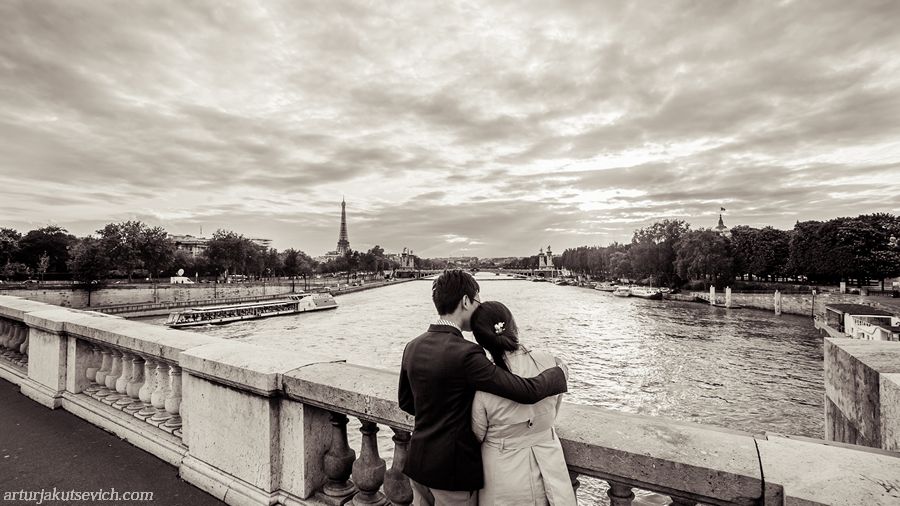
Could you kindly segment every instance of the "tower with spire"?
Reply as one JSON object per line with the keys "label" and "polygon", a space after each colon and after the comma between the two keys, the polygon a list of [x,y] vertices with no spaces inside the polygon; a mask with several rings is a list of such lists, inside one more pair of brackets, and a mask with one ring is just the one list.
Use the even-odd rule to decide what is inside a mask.
{"label": "tower with spire", "polygon": [[723,213],[726,209],[723,207],[721,207],[719,216],[718,223],[714,230],[719,234],[725,237],[730,237],[731,235],[730,229],[724,224],[723,217]]}
{"label": "tower with spire", "polygon": [[336,251],[339,255],[343,255],[350,250],[350,246],[348,238],[346,218],[346,203],[344,198],[342,198],[341,209],[341,220],[339,236]]}

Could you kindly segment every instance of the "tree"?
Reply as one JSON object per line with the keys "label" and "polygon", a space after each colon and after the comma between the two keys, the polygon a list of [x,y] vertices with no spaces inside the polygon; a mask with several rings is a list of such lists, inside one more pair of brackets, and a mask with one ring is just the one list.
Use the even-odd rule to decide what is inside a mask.
{"label": "tree", "polygon": [[149,271],[150,277],[157,277],[163,271],[168,269],[172,266],[175,256],[175,246],[164,229],[160,227],[146,228],[146,227],[141,230],[138,242],[137,258],[142,265]]}
{"label": "tree", "polygon": [[684,279],[704,279],[719,287],[723,287],[725,283],[733,279],[733,260],[729,240],[715,231],[707,229],[701,229],[685,233],[676,246],[676,257],[675,266],[680,277]]}
{"label": "tree", "polygon": [[78,241],[73,248],[71,257],[69,261],[69,266],[77,287],[84,289],[88,292],[88,306],[91,306],[91,293],[104,286],[110,270],[110,260],[102,241],[88,237]]}
{"label": "tree", "polygon": [[128,281],[132,281],[134,272],[141,267],[141,250],[148,227],[143,222],[130,220],[125,222],[109,223],[97,232],[102,245],[106,249],[112,268],[127,273]]}
{"label": "tree", "polygon": [[16,230],[9,228],[0,228],[0,265],[4,265],[15,260],[19,249],[19,243],[23,236]]}
{"label": "tree", "polygon": [[639,277],[644,278],[651,276],[661,284],[669,284],[674,285],[680,283],[674,265],[676,244],[684,234],[690,230],[690,226],[683,220],[671,220],[667,219],[652,224],[648,227],[635,230],[629,254],[634,273]]}
{"label": "tree", "polygon": [[48,272],[59,273],[66,273],[69,256],[69,247],[76,243],[76,238],[66,230],[57,226],[48,226],[30,231],[20,240],[17,257],[18,261],[26,265],[33,270],[37,269],[41,255],[46,253],[49,257]]}

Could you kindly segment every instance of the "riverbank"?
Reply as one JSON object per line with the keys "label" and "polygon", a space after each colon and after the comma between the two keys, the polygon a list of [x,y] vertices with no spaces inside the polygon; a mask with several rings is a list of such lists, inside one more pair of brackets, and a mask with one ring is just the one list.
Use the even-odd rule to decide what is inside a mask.
{"label": "riverbank", "polygon": [[[84,309],[127,318],[166,315],[177,309],[203,306],[265,301],[279,298],[302,289],[302,284],[280,283],[243,283],[239,284],[199,285],[161,285],[157,287],[138,285],[105,288],[93,293],[91,306],[86,306],[87,298],[77,290],[65,287],[60,287],[4,290],[2,294],[77,309]],[[372,282],[358,286],[345,286],[338,288],[329,288],[333,295],[337,296],[410,281],[404,280]],[[310,289],[319,289],[318,285]]]}

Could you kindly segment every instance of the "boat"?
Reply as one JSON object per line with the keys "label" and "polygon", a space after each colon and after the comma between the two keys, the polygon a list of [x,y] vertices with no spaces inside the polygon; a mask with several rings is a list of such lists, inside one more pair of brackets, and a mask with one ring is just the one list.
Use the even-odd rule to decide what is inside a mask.
{"label": "boat", "polygon": [[662,299],[662,294],[659,289],[651,287],[636,286],[631,288],[631,295],[637,297],[647,299]]}
{"label": "boat", "polygon": [[332,295],[328,291],[319,293],[309,293],[291,294],[282,299],[217,306],[194,308],[176,312],[170,313],[165,324],[171,327],[184,327],[226,323],[275,316],[337,308],[337,303]]}
{"label": "boat", "polygon": [[615,296],[623,297],[627,297],[631,296],[631,290],[629,287],[625,286],[617,286],[613,292],[611,293]]}
{"label": "boat", "polygon": [[532,282],[547,282],[549,281],[545,278],[540,276],[535,276],[532,280]]}
{"label": "boat", "polygon": [[599,282],[595,287],[596,290],[608,292],[614,292],[618,288],[617,284],[609,282]]}

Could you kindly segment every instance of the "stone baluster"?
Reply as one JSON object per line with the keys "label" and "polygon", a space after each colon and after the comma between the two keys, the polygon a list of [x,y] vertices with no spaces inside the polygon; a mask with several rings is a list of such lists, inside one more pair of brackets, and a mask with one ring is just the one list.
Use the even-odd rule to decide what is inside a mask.
{"label": "stone baluster", "polygon": [[[106,375],[105,380],[106,393],[101,400],[113,402],[118,399],[119,395],[116,391],[115,387],[117,381],[122,374],[122,362],[123,355],[120,351],[113,349],[111,352],[111,364],[112,364],[110,372]],[[101,395],[99,391],[97,395]]]}
{"label": "stone baluster", "polygon": [[122,352],[122,371],[120,375],[117,379],[114,386],[117,395],[114,398],[110,396],[108,403],[116,407],[121,408],[130,403],[131,399],[126,395],[126,389],[128,382],[132,381],[133,375],[133,355],[129,352]]}
{"label": "stone baluster", "polygon": [[164,401],[164,409],[172,416],[160,427],[169,432],[173,432],[181,428],[182,420],[180,414],[180,406],[182,399],[181,367],[174,365],[170,366],[170,390]]}
{"label": "stone baluster", "polygon": [[384,460],[380,458],[377,445],[377,433],[379,429],[376,423],[360,419],[362,438],[360,457],[352,464],[352,478],[359,490],[352,500],[353,506],[372,505],[381,506],[387,504],[387,500],[380,490],[385,478],[386,464]]}
{"label": "stone baluster", "polygon": [[134,354],[132,361],[132,378],[126,386],[126,394],[130,402],[120,407],[126,412],[133,413],[140,410],[143,406],[139,397],[139,393],[145,382],[145,361],[140,355]]}
{"label": "stone baluster", "polygon": [[[116,383],[116,391],[120,394],[120,398],[112,405],[119,409],[123,409],[135,400],[128,392],[129,386],[133,384],[136,376],[140,376],[142,372],[141,364],[135,365],[135,360],[140,358],[136,355],[130,352],[125,354],[123,361],[123,374]],[[138,390],[132,387],[132,391]]]}
{"label": "stone baluster", "polygon": [[11,326],[8,320],[0,318],[0,355],[3,355],[9,347]]}
{"label": "stone baluster", "polygon": [[579,473],[569,470],[568,472],[570,480],[572,487],[577,495],[577,491],[580,486],[580,482],[578,479]]}
{"label": "stone baluster", "polygon": [[670,496],[671,502],[669,506],[696,506],[698,503],[694,500],[681,498],[674,496]]}
{"label": "stone baluster", "polygon": [[18,360],[19,365],[27,365],[28,361],[29,337],[30,333],[26,333],[24,341],[20,347],[19,351],[21,355],[19,362]]}
{"label": "stone baluster", "polygon": [[3,355],[10,359],[17,359],[20,346],[24,342],[27,329],[24,325],[14,323],[12,328],[11,337],[7,345],[7,350],[3,351]]}
{"label": "stone baluster", "polygon": [[330,447],[323,457],[323,470],[327,480],[322,491],[316,494],[317,499],[327,504],[334,506],[345,504],[357,490],[356,486],[350,479],[353,464],[356,458],[355,451],[349,447],[347,432],[348,417],[342,413],[330,412],[330,422],[332,426],[331,442]]}
{"label": "stone baluster", "polygon": [[159,363],[152,357],[146,357],[144,365],[144,371],[145,381],[139,391],[139,398],[141,402],[140,408],[133,413],[140,419],[145,420],[152,416],[155,412],[152,402],[152,395],[156,390],[158,382],[156,371]]}
{"label": "stone baluster", "polygon": [[112,352],[106,348],[101,348],[101,355],[102,359],[100,368],[97,372],[96,381],[98,385],[98,389],[92,393],[92,397],[99,398],[104,397],[109,394],[110,391],[105,386],[106,377],[110,374],[112,367]]}
{"label": "stone baluster", "polygon": [[630,506],[635,496],[632,491],[632,487],[627,485],[612,481],[608,481],[609,489],[607,492],[610,502],[610,506]]}
{"label": "stone baluster", "polygon": [[99,371],[101,364],[100,364],[102,356],[100,349],[95,345],[90,345],[91,349],[90,358],[87,359],[88,365],[85,372],[85,376],[88,381],[88,385],[81,392],[90,395],[91,395],[99,390],[100,386],[96,382],[98,370]]}
{"label": "stone baluster", "polygon": [[392,505],[403,506],[411,504],[413,497],[412,489],[409,480],[402,470],[407,460],[410,437],[409,431],[392,428],[394,435],[392,439],[394,443],[394,455],[391,468],[386,473],[384,481],[384,486],[385,494]]}
{"label": "stone baluster", "polygon": [[169,374],[169,365],[161,361],[157,365],[157,385],[151,397],[151,402],[155,410],[153,416],[146,421],[158,427],[172,416],[165,410],[165,398],[170,395]]}

